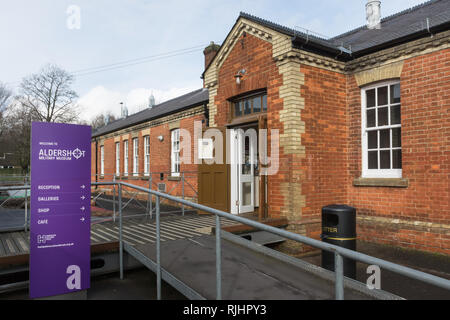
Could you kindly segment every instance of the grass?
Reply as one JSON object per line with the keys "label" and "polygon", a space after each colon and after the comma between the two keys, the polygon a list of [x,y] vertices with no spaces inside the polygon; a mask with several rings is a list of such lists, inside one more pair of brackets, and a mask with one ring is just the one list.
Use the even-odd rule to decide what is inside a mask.
{"label": "grass", "polygon": [[9,168],[7,169],[0,169],[0,177],[6,175],[22,175],[22,169],[20,168]]}
{"label": "grass", "polygon": [[24,176],[25,176],[22,172],[21,168],[15,168],[11,169],[0,169],[0,184],[15,183],[20,182],[24,183]]}

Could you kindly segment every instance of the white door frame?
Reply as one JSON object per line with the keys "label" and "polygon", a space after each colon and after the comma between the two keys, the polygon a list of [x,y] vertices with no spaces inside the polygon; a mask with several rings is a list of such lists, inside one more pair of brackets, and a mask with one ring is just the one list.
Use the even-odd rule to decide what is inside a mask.
{"label": "white door frame", "polygon": [[[257,153],[257,135],[253,137],[244,129],[236,128],[238,129],[229,130],[230,134],[229,138],[231,143],[230,144],[230,177],[230,202],[231,200],[230,208],[231,214],[239,214],[251,212],[255,211],[255,178],[254,165],[257,161],[256,157]],[[250,158],[249,160],[251,165],[250,174],[246,175],[242,175],[242,166],[244,154],[244,138],[249,136],[250,142]],[[242,184],[245,183],[251,183],[251,197],[250,204],[243,206],[243,191]]]}

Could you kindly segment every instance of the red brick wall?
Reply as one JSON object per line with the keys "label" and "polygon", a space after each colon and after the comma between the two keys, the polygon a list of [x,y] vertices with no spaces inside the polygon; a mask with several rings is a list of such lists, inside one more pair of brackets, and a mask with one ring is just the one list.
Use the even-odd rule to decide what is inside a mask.
{"label": "red brick wall", "polygon": [[[178,181],[169,181],[171,166],[171,131],[167,123],[150,128],[150,171],[152,172],[153,188],[156,191],[158,183],[165,183],[167,192],[171,191],[171,195],[181,196],[182,192],[182,184]],[[138,142],[139,140],[139,177],[133,177],[133,137],[131,134],[123,135],[120,141],[120,164],[121,180],[128,183],[141,186],[148,187],[149,183],[149,178],[143,174],[144,170],[144,137],[139,129]],[[111,181],[116,171],[115,145],[114,136],[104,140],[105,160],[105,177],[99,181]],[[197,167],[194,163],[188,164],[181,163],[180,172],[185,172],[185,197],[193,199],[197,197],[195,192],[198,188],[197,175]],[[194,121],[203,121],[204,115],[197,115],[180,120],[180,129],[184,129],[189,131],[191,135],[191,161],[194,162]],[[123,178],[124,166],[124,141],[129,140],[128,153],[128,178]],[[92,180],[95,181],[95,140],[92,143]],[[98,173],[100,174],[101,159],[100,154],[100,141],[97,149],[98,159]],[[164,172],[164,180],[160,179],[160,172]],[[164,136],[162,143],[157,137]],[[188,184],[192,185],[191,188]]]}
{"label": "red brick wall", "polygon": [[[281,136],[283,132],[283,126],[279,120],[279,112],[283,107],[283,100],[279,98],[279,89],[283,82],[277,66],[272,57],[272,45],[268,42],[249,34],[240,37],[224,62],[219,71],[218,79],[219,84],[217,94],[214,99],[218,111],[215,117],[215,121],[218,126],[225,126],[229,121],[231,107],[229,99],[249,92],[261,89],[266,89],[268,98],[267,125],[269,129],[268,137],[269,139],[268,144],[270,147],[270,129],[278,129]],[[276,217],[280,215],[288,200],[280,190],[280,183],[289,182],[292,159],[292,155],[285,155],[282,146],[280,148],[280,162],[278,175],[268,177],[268,212],[271,217]],[[237,85],[234,76],[240,69],[244,69],[248,72],[243,77],[240,85]]]}
{"label": "red brick wall", "polygon": [[304,176],[302,180],[302,194],[306,196],[306,206],[302,211],[302,218],[312,218],[321,219],[321,207],[332,204],[345,204],[347,200],[348,168],[347,162],[348,142],[348,129],[346,125],[347,110],[346,105],[346,80],[345,75],[310,66],[302,65],[300,72],[304,74],[304,84],[301,89],[301,94],[305,102],[305,108],[300,115],[305,124],[305,132],[302,136],[302,143],[305,147],[306,156],[301,162],[301,166],[304,172]]}
{"label": "red brick wall", "polygon": [[96,146],[95,142],[91,142],[91,180],[94,181],[95,181],[95,177],[96,171],[95,173],[96,167]]}
{"label": "red brick wall", "polygon": [[[351,181],[361,175],[361,106],[360,91],[353,76],[348,76],[349,126],[350,130],[349,151],[350,179],[348,186],[349,204],[358,208],[358,216],[369,216],[414,221],[430,222],[436,224],[450,224],[450,199],[449,195],[450,161],[450,81],[448,77],[450,69],[450,50],[448,49],[412,58],[405,61],[400,81],[402,110],[401,119],[402,127],[403,177],[409,179],[409,188],[365,187],[353,187]],[[404,224],[360,223],[358,231],[360,238],[370,241],[450,254],[450,236],[449,229],[424,227]]]}

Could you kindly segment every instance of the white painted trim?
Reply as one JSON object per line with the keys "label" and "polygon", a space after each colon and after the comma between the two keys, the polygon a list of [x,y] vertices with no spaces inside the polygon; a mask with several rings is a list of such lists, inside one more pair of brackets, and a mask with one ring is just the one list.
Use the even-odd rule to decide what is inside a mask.
{"label": "white painted trim", "polygon": [[116,167],[116,176],[120,176],[120,142],[116,142],[115,145],[116,159],[115,163]]}
{"label": "white painted trim", "polygon": [[135,176],[135,177],[139,175],[139,142],[138,138],[133,138],[133,176]]}
{"label": "white painted trim", "polygon": [[235,215],[239,214],[239,208],[237,204],[238,198],[239,183],[238,174],[238,165],[237,150],[238,146],[237,141],[237,134],[236,130],[230,129],[229,131],[230,151],[229,149],[230,155],[230,202],[231,200],[230,207],[230,213]]}
{"label": "white painted trim", "polygon": [[105,157],[104,150],[104,146],[100,146],[100,163],[101,161],[100,166],[100,170],[101,176],[104,176],[105,170],[104,170],[105,168],[104,163]]}
{"label": "white painted trim", "polygon": [[146,136],[144,136],[144,174],[145,176],[149,176],[150,168],[150,136],[148,135]]}
{"label": "white painted trim", "polygon": [[[361,177],[366,178],[402,178],[402,169],[368,169],[368,157],[367,132],[373,129],[366,129],[366,125],[367,121],[366,116],[366,91],[380,87],[388,86],[388,107],[390,104],[390,93],[389,86],[391,85],[400,83],[400,80],[389,80],[391,81],[376,82],[378,83],[361,88],[361,140],[362,168]],[[372,130],[377,130],[385,128],[388,129],[397,127],[401,128],[401,124],[399,125],[393,125],[378,127]],[[378,113],[375,111],[376,123],[378,122]],[[376,100],[375,105],[378,106],[378,97],[376,93]],[[390,108],[388,114],[389,124],[390,122]],[[392,134],[391,136],[391,150],[392,148]],[[391,157],[391,167],[392,165],[392,155]],[[380,161],[379,156],[378,157],[378,161]],[[379,140],[378,145],[379,147]]]}
{"label": "white painted trim", "polygon": [[[180,149],[180,130],[178,127],[177,129],[173,129],[171,132],[171,176],[174,177],[179,177],[180,175],[181,164],[179,159]],[[176,151],[174,148],[174,141],[178,141],[179,148]],[[176,167],[177,163],[179,167],[177,172]],[[174,159],[178,158],[178,161]]]}
{"label": "white painted trim", "polygon": [[128,176],[128,168],[129,150],[129,142],[130,141],[126,140],[124,142],[124,176]]}

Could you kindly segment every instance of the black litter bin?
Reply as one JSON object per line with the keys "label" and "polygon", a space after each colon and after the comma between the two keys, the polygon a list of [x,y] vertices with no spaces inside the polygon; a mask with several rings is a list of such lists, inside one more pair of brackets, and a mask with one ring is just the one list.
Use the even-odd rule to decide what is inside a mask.
{"label": "black litter bin", "polygon": [[[346,205],[331,205],[322,208],[322,233],[321,237],[322,241],[328,243],[352,250],[356,250],[356,209]],[[344,276],[351,278],[356,279],[356,261],[343,256]],[[328,251],[322,250],[322,267],[329,270],[334,271],[335,267],[335,261],[334,253]]]}

